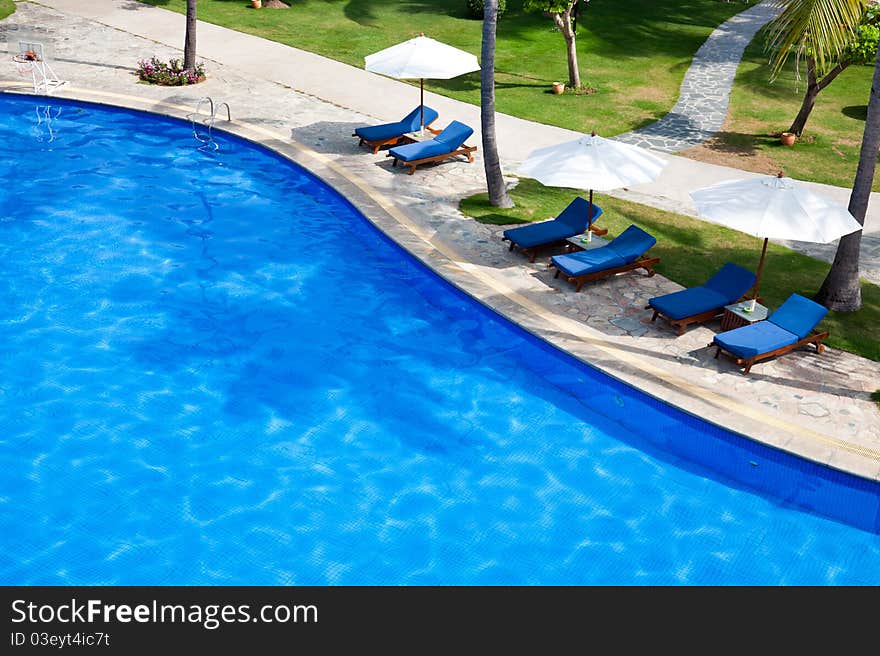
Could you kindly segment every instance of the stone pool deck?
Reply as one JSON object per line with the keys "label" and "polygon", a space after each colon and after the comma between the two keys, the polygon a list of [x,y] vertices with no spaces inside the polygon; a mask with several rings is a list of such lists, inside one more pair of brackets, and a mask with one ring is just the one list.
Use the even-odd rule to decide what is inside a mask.
{"label": "stone pool deck", "polygon": [[[456,160],[418,170],[414,176],[389,165],[391,160],[358,147],[351,133],[355,126],[391,119],[388,108],[414,105],[418,89],[307,53],[203,23],[199,25],[199,52],[206,62],[208,81],[190,88],[163,88],[139,84],[133,72],[139,58],[180,56],[184,23],[182,16],[130,1],[46,0],[40,3],[18,1],[16,13],[0,22],[0,35],[16,52],[19,39],[33,38],[44,42],[54,70],[70,83],[54,96],[120,105],[184,118],[204,95],[231,105],[232,122],[219,121],[217,126],[266,145],[310,169],[349,198],[373,223],[453,283],[531,331],[606,372],[680,408],[749,437],[865,477],[880,480],[880,411],[868,396],[880,386],[877,363],[832,348],[818,356],[811,348],[757,365],[747,377],[727,359],[715,360],[708,346],[719,322],[693,328],[679,338],[663,323],[652,324],[644,306],[649,297],[681,288],[659,275],[649,278],[637,271],[592,284],[575,294],[572,286],[554,279],[544,257],[532,265],[500,242],[501,226],[481,226],[456,210],[459,199],[486,188],[480,151],[474,164]],[[529,149],[572,138],[572,132],[499,115],[498,133],[503,169],[511,172]],[[672,173],[662,195],[641,188],[632,198],[669,209],[685,194],[684,182],[701,184],[736,171],[672,157]],[[439,110],[444,124],[454,118],[478,127],[478,108],[427,93],[426,102]],[[29,78],[20,77],[11,59],[0,70],[0,91],[32,93]],[[877,205],[872,203],[871,222],[865,233],[875,235]]]}

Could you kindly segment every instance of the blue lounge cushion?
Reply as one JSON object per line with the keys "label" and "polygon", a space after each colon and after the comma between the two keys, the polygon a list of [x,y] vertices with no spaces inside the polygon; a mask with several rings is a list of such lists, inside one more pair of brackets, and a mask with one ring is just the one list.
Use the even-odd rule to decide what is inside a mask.
{"label": "blue lounge cushion", "polygon": [[446,144],[450,152],[460,147],[474,132],[472,128],[458,121],[454,120],[433,139],[440,143]]}
{"label": "blue lounge cushion", "polygon": [[440,143],[433,139],[426,141],[411,143],[393,147],[388,151],[390,155],[402,161],[407,162],[445,154],[451,152],[449,148],[444,144]]}
{"label": "blue lounge cushion", "polygon": [[827,308],[798,294],[792,294],[782,305],[765,320],[718,334],[713,338],[713,343],[741,358],[751,358],[793,344],[806,337],[828,313]]}
{"label": "blue lounge cushion", "polygon": [[706,282],[704,286],[719,293],[726,301],[721,305],[727,305],[737,301],[753,286],[756,280],[756,274],[733,263],[728,262]]}
{"label": "blue lounge cushion", "polygon": [[453,121],[432,139],[395,147],[389,150],[389,154],[401,161],[408,162],[451,153],[460,147],[473,133],[473,129],[466,125],[457,121]]}
{"label": "blue lounge cushion", "polygon": [[[588,201],[578,196],[573,199],[569,204],[554,220],[558,221],[568,226],[572,231],[570,237],[585,232],[589,221],[589,217],[590,205]],[[602,208],[594,203],[592,207],[592,219],[594,223],[601,216],[603,212]]]}
{"label": "blue lounge cushion", "polygon": [[621,266],[632,263],[648,250],[656,243],[656,239],[648,233],[632,224],[622,233],[610,241],[604,246],[567,255],[558,255],[551,258],[552,264],[569,277],[575,277]]}
{"label": "blue lounge cushion", "polygon": [[649,250],[656,242],[656,238],[633,224],[629,226],[626,230],[608,243],[607,247],[614,251],[627,263],[634,261],[640,256]]}
{"label": "blue lounge cushion", "polygon": [[437,111],[427,106],[423,106],[423,114],[421,110],[422,106],[418,106],[400,122],[408,127],[407,132],[414,132],[420,130],[423,125],[429,125],[437,119],[439,115]]}
{"label": "blue lounge cushion", "polygon": [[[522,248],[532,248],[546,244],[551,244],[585,232],[588,224],[588,218],[589,202],[580,197],[575,197],[557,217],[549,220],[508,229],[503,232],[503,237]],[[593,204],[593,222],[604,212],[598,205]]]}
{"label": "blue lounge cushion", "polygon": [[[359,127],[354,130],[354,134],[368,141],[382,141],[396,137],[399,137],[408,132],[418,131],[421,127],[421,106],[418,106],[400,121],[396,122],[370,126]],[[437,119],[439,115],[437,111],[425,105],[424,110],[424,124],[427,125]]]}
{"label": "blue lounge cushion", "polygon": [[759,355],[796,343],[799,339],[797,335],[781,327],[768,319],[717,334],[713,339],[713,343],[741,358],[746,359]]}
{"label": "blue lounge cushion", "polygon": [[705,286],[697,286],[649,299],[648,305],[672,320],[678,320],[713,310],[721,308],[729,303],[726,297],[718,292]]}
{"label": "blue lounge cushion", "polygon": [[575,277],[609,269],[627,264],[620,256],[606,245],[602,247],[570,254],[553,256],[551,260],[554,266],[569,277]]}
{"label": "blue lounge cushion", "polygon": [[754,284],[756,277],[754,273],[732,263],[728,262],[703,285],[648,299],[648,305],[673,321],[678,320],[722,308],[740,299]]}
{"label": "blue lounge cushion", "polygon": [[516,227],[504,231],[503,236],[522,248],[533,248],[541,245],[555,243],[580,233],[572,232],[572,228],[554,219],[548,221]]}
{"label": "blue lounge cushion", "polygon": [[382,141],[401,136],[409,130],[400,122],[360,127],[355,129],[355,134],[366,141]]}
{"label": "blue lounge cushion", "polygon": [[819,323],[829,310],[820,304],[795,293],[790,296],[767,320],[785,330],[796,335],[798,340],[806,337]]}

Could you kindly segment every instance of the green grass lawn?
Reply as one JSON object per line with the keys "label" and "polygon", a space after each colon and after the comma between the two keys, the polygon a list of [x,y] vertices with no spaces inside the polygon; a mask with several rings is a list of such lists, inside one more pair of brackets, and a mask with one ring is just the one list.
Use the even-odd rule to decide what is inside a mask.
{"label": "green grass lawn", "polygon": [[[551,82],[568,80],[564,41],[549,19],[538,13],[523,12],[521,0],[508,0],[508,10],[498,25],[496,56],[496,108],[501,112],[555,126],[610,136],[648,124],[664,116],[676,102],[681,82],[695,52],[717,25],[748,7],[747,3],[712,0],[634,0],[624,3],[614,0],[591,0],[579,23],[577,44],[582,81],[597,90],[591,95],[551,94]],[[291,9],[254,9],[244,0],[198,0],[199,19],[263,37],[363,68],[365,56],[422,33],[480,56],[482,22],[467,16],[465,0],[376,0],[353,2],[338,0],[290,0]],[[480,72],[445,81],[426,80],[428,90],[479,105]],[[185,13],[185,0],[144,0],[150,4]]]}
{"label": "green grass lawn", "polygon": [[[650,252],[661,259],[657,272],[686,287],[702,284],[726,262],[731,261],[753,271],[757,268],[763,240],[697,219],[594,193],[594,200],[605,212],[598,223],[609,230],[609,237],[615,236],[634,223],[656,237],[657,243]],[[508,210],[491,207],[486,193],[461,200],[460,208],[465,214],[485,223],[503,225],[529,222],[557,215],[575,195],[584,195],[580,190],[545,187],[530,179],[522,179],[510,193],[517,207]],[[793,291],[811,298],[819,288],[831,266],[787,248],[769,243],[759,292],[770,309],[776,309]],[[876,361],[880,360],[880,286],[862,281],[862,308],[856,313],[830,313],[820,326],[830,332],[829,346],[854,353]]]}
{"label": "green grass lawn", "polygon": [[[768,56],[764,54],[759,37],[747,48],[737,74],[731,100],[727,126],[710,147],[718,153],[728,152],[738,163],[730,163],[739,168],[768,173],[783,170],[789,177],[851,188],[857,166],[874,66],[850,66],[819,94],[801,140],[792,147],[781,146],[776,135],[789,128],[800,107],[804,90],[803,82],[796,88],[795,66],[792,60],[774,83],[769,82]],[[880,192],[880,179],[875,177],[874,190]]]}
{"label": "green grass lawn", "polygon": [[14,12],[15,6],[13,0],[0,0],[0,19],[4,18],[8,16]]}

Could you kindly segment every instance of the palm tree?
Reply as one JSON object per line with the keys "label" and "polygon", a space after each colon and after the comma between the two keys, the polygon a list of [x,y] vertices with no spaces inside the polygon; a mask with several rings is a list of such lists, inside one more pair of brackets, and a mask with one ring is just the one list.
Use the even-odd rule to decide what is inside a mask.
{"label": "palm tree", "polygon": [[782,70],[790,55],[794,53],[798,71],[804,63],[807,75],[807,85],[801,107],[788,131],[801,135],[819,93],[826,87],[851,63],[866,63],[857,61],[859,51],[849,48],[857,38],[857,29],[870,0],[781,0],[783,11],[766,26],[766,50],[771,51],[771,80],[776,78]]}
{"label": "palm tree", "polygon": [[186,0],[186,24],[183,66],[185,70],[194,70],[196,63],[196,8],[197,0]]}
{"label": "palm tree", "polygon": [[[858,310],[862,305],[859,275],[859,256],[862,231],[860,230],[840,238],[833,263],[815,298],[818,302],[835,311],[850,312]],[[880,50],[878,50],[875,66],[858,166],[848,207],[850,214],[863,226],[872,187],[880,144]]]}
{"label": "palm tree", "polygon": [[494,64],[495,54],[498,0],[485,0],[481,52],[481,119],[483,158],[490,204],[495,207],[509,208],[515,205],[507,192],[502,173],[497,148],[495,124]]}

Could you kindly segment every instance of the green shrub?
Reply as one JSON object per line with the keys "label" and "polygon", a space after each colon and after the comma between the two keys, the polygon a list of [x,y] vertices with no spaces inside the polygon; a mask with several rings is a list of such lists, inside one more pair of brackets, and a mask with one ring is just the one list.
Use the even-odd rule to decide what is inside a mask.
{"label": "green shrub", "polygon": [[[473,18],[482,19],[484,11],[484,0],[466,0],[467,8],[470,14]],[[506,0],[498,0],[498,18],[499,20],[506,10]]]}

